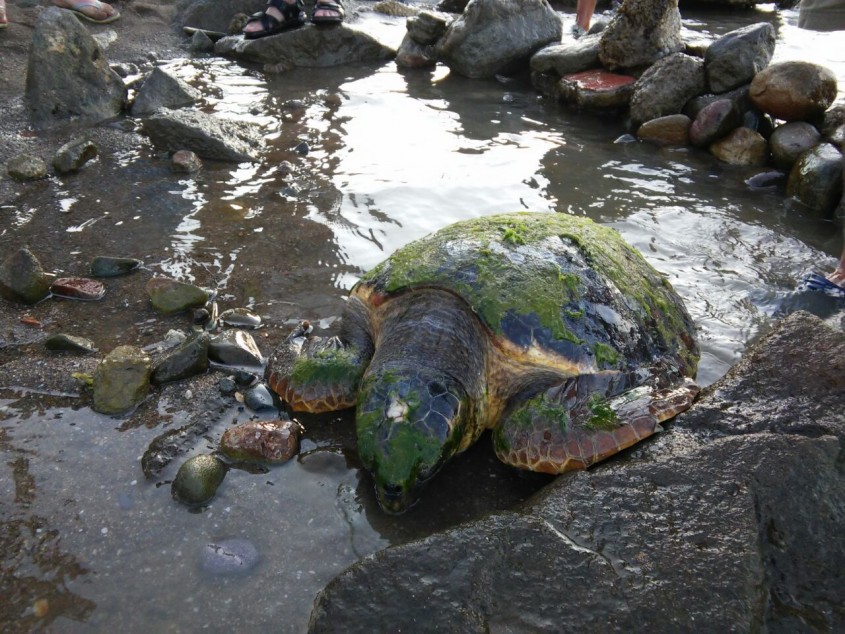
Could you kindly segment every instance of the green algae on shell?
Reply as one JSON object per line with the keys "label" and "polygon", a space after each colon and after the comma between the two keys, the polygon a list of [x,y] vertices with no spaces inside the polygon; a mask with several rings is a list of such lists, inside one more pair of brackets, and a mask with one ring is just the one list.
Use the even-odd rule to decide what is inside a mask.
{"label": "green algae on shell", "polygon": [[[380,295],[387,296],[425,287],[444,288],[463,298],[495,336],[525,348],[529,339],[560,356],[601,369],[624,369],[639,365],[667,350],[676,350],[687,375],[694,375],[699,353],[690,333],[694,332],[693,321],[667,281],[612,228],[596,224],[589,219],[566,214],[525,212],[483,217],[457,223],[405,246],[364,276],[352,292],[362,296],[372,295],[376,304]],[[647,337],[647,347],[632,355],[634,344],[626,348],[624,330],[634,326]],[[603,329],[594,328],[599,318],[605,325]]]}
{"label": "green algae on shell", "polygon": [[189,506],[199,505],[209,502],[214,496],[225,476],[227,468],[221,460],[211,455],[204,454],[193,457],[181,465],[171,487],[171,494],[174,499]]}

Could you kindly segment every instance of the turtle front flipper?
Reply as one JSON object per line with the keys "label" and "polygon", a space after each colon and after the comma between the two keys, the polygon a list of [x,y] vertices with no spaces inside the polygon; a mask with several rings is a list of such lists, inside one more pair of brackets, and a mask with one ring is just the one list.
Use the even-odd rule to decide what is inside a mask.
{"label": "turtle front flipper", "polygon": [[605,395],[614,391],[595,391],[596,374],[573,378],[515,406],[493,433],[495,451],[500,460],[513,466],[539,472],[556,474],[575,469],[584,469],[642,440],[660,430],[660,423],[689,408],[700,389],[690,378],[684,378],[673,386],[660,389],[648,383],[609,398]]}
{"label": "turtle front flipper", "polygon": [[348,307],[344,314],[340,336],[326,339],[310,335],[312,328],[308,322],[302,322],[271,355],[265,374],[268,384],[293,411],[315,413],[322,413],[354,407],[361,379],[373,353],[373,345],[362,306]]}

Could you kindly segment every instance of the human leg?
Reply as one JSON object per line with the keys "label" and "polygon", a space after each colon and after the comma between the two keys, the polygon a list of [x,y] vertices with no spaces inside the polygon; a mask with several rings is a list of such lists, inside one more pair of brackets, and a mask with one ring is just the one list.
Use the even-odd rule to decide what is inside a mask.
{"label": "human leg", "polygon": [[576,10],[576,26],[585,32],[589,31],[591,20],[594,13],[597,2],[597,0],[578,0]]}
{"label": "human leg", "polygon": [[5,0],[0,0],[0,29],[8,27],[8,22],[6,14]]}

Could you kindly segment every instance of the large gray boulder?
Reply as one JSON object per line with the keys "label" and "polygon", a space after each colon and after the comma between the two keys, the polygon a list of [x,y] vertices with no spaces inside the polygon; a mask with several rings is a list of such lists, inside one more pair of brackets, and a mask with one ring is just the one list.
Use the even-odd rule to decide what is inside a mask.
{"label": "large gray boulder", "polygon": [[145,79],[137,91],[135,99],[131,107],[131,115],[136,116],[142,116],[151,114],[162,108],[174,109],[191,105],[201,98],[201,93],[186,82],[159,67],[155,67]]}
{"label": "large gray boulder", "polygon": [[689,100],[704,92],[705,84],[703,63],[700,59],[681,53],[675,53],[656,62],[637,80],[631,99],[630,109],[631,119],[634,125],[639,125],[649,120],[667,115],[680,113]]}
{"label": "large gray boulder", "polygon": [[712,93],[722,93],[751,82],[755,74],[767,67],[772,58],[775,49],[776,37],[774,27],[769,23],[765,22],[747,26],[727,33],[709,46],[705,54],[705,73],[709,89]]}
{"label": "large gray boulder", "polygon": [[648,66],[664,56],[684,50],[684,44],[681,38],[681,19],[677,0],[626,0],[619,8],[616,14],[608,25],[601,33],[599,49],[599,58],[602,64],[610,70],[635,68]]}
{"label": "large gray boulder", "polygon": [[546,0],[471,0],[462,14],[450,24],[445,34],[436,45],[436,57],[449,67],[451,71],[470,78],[488,78],[500,73],[510,73],[527,66],[531,56],[542,47],[553,42],[560,42],[562,35],[562,21]]}
{"label": "large gray boulder", "polygon": [[251,161],[256,160],[261,143],[260,131],[253,125],[242,122],[221,119],[199,111],[179,110],[162,110],[144,120],[143,130],[153,143],[162,149],[171,152],[187,149],[206,159],[236,162]]}
{"label": "large gray boulder", "polygon": [[250,15],[264,9],[266,5],[266,0],[183,0],[176,19],[178,23],[184,26],[211,31],[226,33],[233,17],[238,13]]}
{"label": "large gray boulder", "polygon": [[756,346],[690,410],[677,418],[670,431],[619,459],[590,470],[563,475],[519,511],[501,514],[412,543],[387,549],[357,563],[335,578],[316,598],[309,631],[330,632],[341,622],[347,632],[381,631],[388,622],[392,631],[490,632],[629,631],[838,631],[845,628],[845,554],[840,531],[845,519],[845,481],[841,466],[841,447],[845,437],[845,414],[840,397],[845,390],[845,335],[806,313],[795,313]]}
{"label": "large gray boulder", "polygon": [[291,69],[299,67],[329,67],[361,62],[375,62],[391,59],[397,52],[361,29],[345,24],[340,24],[331,28],[324,28],[308,25],[263,38],[247,40],[240,35],[222,38],[215,45],[215,53],[244,61],[267,64],[279,69]]}
{"label": "large gray boulder", "polygon": [[599,35],[585,35],[579,39],[546,46],[531,57],[530,66],[532,73],[553,73],[560,77],[594,68],[600,67],[598,57]]}
{"label": "large gray boulder", "polygon": [[123,110],[127,97],[127,90],[121,77],[110,68],[102,50],[87,30],[71,12],[51,7],[40,13],[35,25],[28,63],[25,94],[26,103],[33,123],[38,127],[49,127],[63,120],[76,117],[88,121],[95,122],[119,115]]}

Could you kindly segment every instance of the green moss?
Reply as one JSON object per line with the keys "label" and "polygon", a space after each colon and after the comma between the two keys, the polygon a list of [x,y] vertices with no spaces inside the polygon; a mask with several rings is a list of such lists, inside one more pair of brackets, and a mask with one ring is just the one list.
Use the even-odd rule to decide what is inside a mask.
{"label": "green moss", "polygon": [[565,214],[515,213],[479,218],[454,224],[406,246],[362,278],[362,284],[376,286],[381,292],[392,293],[422,285],[443,287],[466,299],[493,332],[502,333],[502,320],[507,314],[536,315],[555,338],[580,344],[581,340],[568,329],[565,318],[574,318],[574,314],[563,310],[563,306],[583,306],[587,301],[585,283],[577,273],[562,271],[555,260],[555,253],[562,253],[558,240],[574,245],[580,250],[589,265],[616,287],[640,316],[643,328],[656,333],[669,350],[677,349],[693,373],[697,362],[697,351],[689,349],[680,339],[692,331],[692,323],[670,286],[614,229],[593,223],[590,219]]}
{"label": "green moss", "polygon": [[513,410],[507,420],[507,426],[519,429],[529,429],[538,425],[547,427],[552,426],[557,427],[562,433],[566,433],[569,425],[569,417],[568,410],[563,406],[555,402],[549,401],[543,393],[526,401]]}
{"label": "green moss", "polygon": [[599,394],[593,394],[588,401],[587,406],[592,415],[585,425],[588,429],[595,430],[612,431],[618,427],[618,422],[617,415],[610,406],[606,398]]}
{"label": "green moss", "polygon": [[353,351],[343,348],[324,348],[309,356],[302,355],[296,359],[291,375],[291,380],[301,385],[309,385],[317,382],[328,385],[357,385],[365,369]]}
{"label": "green moss", "polygon": [[596,364],[599,369],[613,368],[617,367],[618,359],[618,352],[613,347],[597,341],[593,346],[593,350],[596,358]]}
{"label": "green moss", "polygon": [[584,314],[584,311],[579,309],[565,309],[565,315],[569,318],[575,320],[583,318]]}

